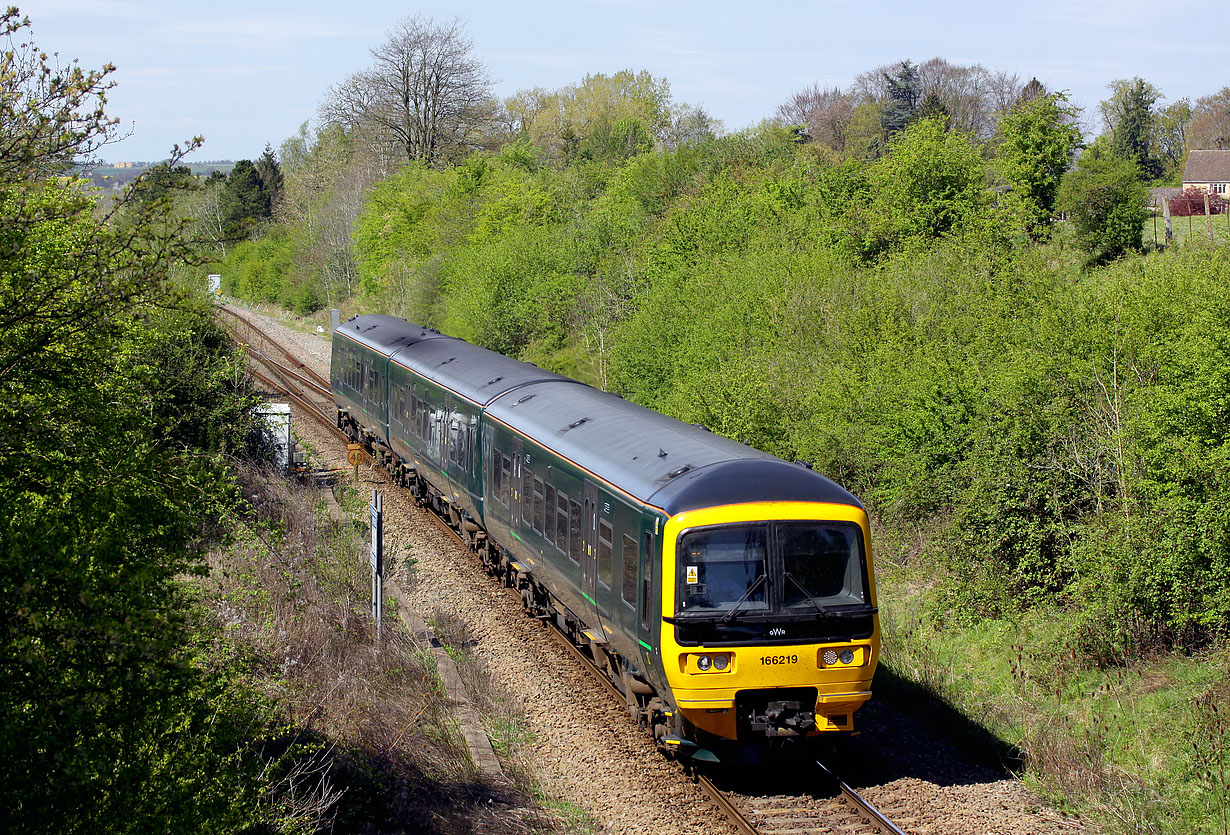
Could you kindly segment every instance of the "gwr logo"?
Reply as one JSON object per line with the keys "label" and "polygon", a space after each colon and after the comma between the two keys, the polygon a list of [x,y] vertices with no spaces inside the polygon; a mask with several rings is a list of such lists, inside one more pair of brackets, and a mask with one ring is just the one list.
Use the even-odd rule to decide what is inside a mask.
{"label": "gwr logo", "polygon": [[772,637],[781,637],[786,635],[786,630],[781,627],[776,627],[769,630],[769,635]]}

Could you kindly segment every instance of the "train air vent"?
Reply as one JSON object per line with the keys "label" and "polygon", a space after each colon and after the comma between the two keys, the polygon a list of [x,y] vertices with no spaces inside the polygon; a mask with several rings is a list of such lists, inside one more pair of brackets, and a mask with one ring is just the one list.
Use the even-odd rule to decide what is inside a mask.
{"label": "train air vent", "polygon": [[537,395],[534,394],[528,394],[516,401],[515,405],[519,405],[525,403]]}
{"label": "train air vent", "polygon": [[807,469],[812,470],[813,468],[813,463],[801,460],[796,460],[795,463]]}
{"label": "train air vent", "polygon": [[689,471],[692,469],[692,465],[686,465],[674,471],[673,471],[668,474],[668,478],[672,479]]}
{"label": "train air vent", "polygon": [[658,457],[662,458],[667,457],[668,453],[664,450],[660,448],[658,452]]}
{"label": "train air vent", "polygon": [[502,380],[503,378],[502,376],[498,376],[493,379],[488,381],[487,385],[492,385]]}
{"label": "train air vent", "polygon": [[457,358],[455,357],[451,357],[447,359],[440,363],[441,366],[452,362]]}
{"label": "train air vent", "polygon": [[562,432],[566,432],[572,429],[576,428],[585,423],[590,419],[586,417],[583,417],[569,424],[565,429],[561,430]]}
{"label": "train air vent", "polygon": [[707,432],[711,432],[711,430],[706,426],[700,423],[693,423],[692,425],[697,428],[698,428]]}

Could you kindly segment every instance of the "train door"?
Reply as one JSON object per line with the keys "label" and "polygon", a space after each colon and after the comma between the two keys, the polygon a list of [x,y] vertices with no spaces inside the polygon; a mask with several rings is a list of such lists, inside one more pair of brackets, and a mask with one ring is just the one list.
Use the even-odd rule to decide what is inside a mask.
{"label": "train door", "polygon": [[655,590],[656,538],[653,527],[648,519],[644,519],[640,547],[640,565],[636,632],[641,646],[650,652],[656,644],[655,635],[659,618],[657,614],[659,607],[655,606]]}
{"label": "train door", "polygon": [[523,493],[523,445],[521,437],[513,437],[513,454],[511,478],[510,510],[511,518],[510,528],[514,533],[521,529],[523,516],[522,507],[524,498]]}
{"label": "train door", "polygon": [[582,527],[583,542],[582,555],[582,591],[587,600],[596,607],[597,603],[598,520],[598,488],[593,482],[586,481],[584,487],[584,513]]}

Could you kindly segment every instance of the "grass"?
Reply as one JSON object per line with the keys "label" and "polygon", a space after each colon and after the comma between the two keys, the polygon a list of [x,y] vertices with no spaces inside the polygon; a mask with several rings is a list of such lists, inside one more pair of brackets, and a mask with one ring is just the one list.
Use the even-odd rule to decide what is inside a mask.
{"label": "grass", "polygon": [[[284,717],[288,739],[315,753],[297,770],[295,808],[301,810],[299,831],[415,831],[439,835],[479,831],[507,835],[562,831],[556,813],[535,799],[540,793],[524,768],[517,789],[485,785],[474,767],[431,656],[389,617],[381,647],[376,651],[370,615],[366,531],[361,524],[330,525],[320,495],[263,472],[249,471],[243,475],[243,491],[253,510],[247,519],[237,521],[235,543],[211,555],[211,576],[202,581],[202,590],[226,636],[216,651],[242,662],[256,688],[271,697]],[[504,749],[509,758],[523,757],[524,735],[514,734],[520,714],[508,711]],[[365,519],[365,498],[355,491],[341,502],[354,518]]]}
{"label": "grass", "polygon": [[1193,657],[1168,654],[1122,659],[1101,668],[1084,661],[1067,640],[1068,613],[1042,609],[1007,618],[962,621],[940,605],[941,586],[921,587],[905,569],[884,561],[880,578],[884,634],[884,676],[890,688],[917,687],[946,709],[957,713],[968,728],[996,736],[1023,766],[1023,778],[1053,805],[1094,818],[1112,833],[1230,835],[1230,647],[1221,647]]}

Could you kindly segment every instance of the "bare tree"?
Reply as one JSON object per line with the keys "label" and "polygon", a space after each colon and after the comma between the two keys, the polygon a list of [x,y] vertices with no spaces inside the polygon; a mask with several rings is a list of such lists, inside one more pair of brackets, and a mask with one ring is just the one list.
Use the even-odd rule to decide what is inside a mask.
{"label": "bare tree", "polygon": [[406,159],[433,164],[480,145],[491,132],[495,104],[484,65],[473,55],[472,42],[466,37],[458,20],[437,24],[434,19],[414,15],[398,25],[384,44],[372,50],[373,65],[332,89],[321,111],[326,120],[351,128],[365,129],[387,143],[397,146]]}
{"label": "bare tree", "polygon": [[804,125],[813,141],[839,152],[845,150],[847,133],[855,102],[852,94],[846,93],[837,88],[821,88],[818,83],[795,94],[788,101],[778,107],[774,118],[783,125]]}

